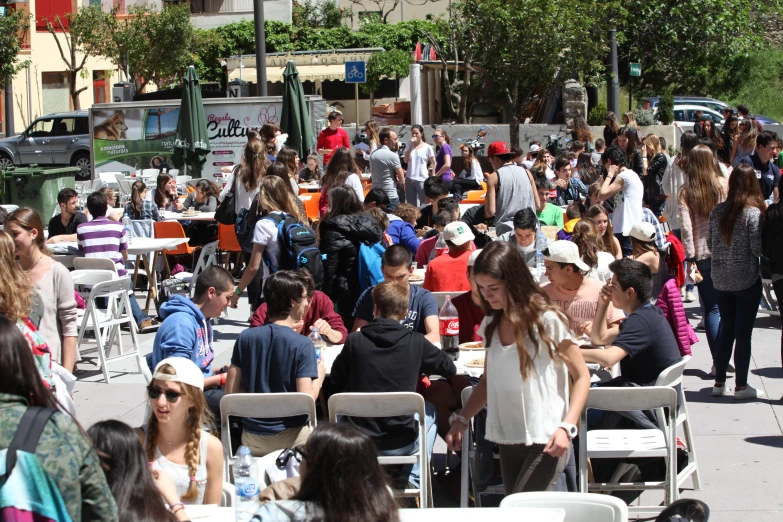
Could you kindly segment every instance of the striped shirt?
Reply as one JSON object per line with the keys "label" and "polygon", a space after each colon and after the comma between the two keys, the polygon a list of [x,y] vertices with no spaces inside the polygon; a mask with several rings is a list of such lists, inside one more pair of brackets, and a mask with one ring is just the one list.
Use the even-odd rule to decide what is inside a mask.
{"label": "striped shirt", "polygon": [[121,252],[129,249],[123,224],[112,221],[104,216],[96,218],[89,222],[79,225],[77,229],[77,237],[79,248],[86,258],[100,258],[109,259],[114,262],[119,276],[124,277],[127,273]]}

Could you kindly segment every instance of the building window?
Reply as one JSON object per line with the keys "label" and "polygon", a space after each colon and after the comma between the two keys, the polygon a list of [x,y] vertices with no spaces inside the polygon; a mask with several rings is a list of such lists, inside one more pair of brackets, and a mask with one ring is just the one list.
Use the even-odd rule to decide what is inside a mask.
{"label": "building window", "polygon": [[42,79],[42,107],[44,115],[56,112],[66,112],[71,110],[71,102],[68,81],[68,76],[63,72],[43,72],[41,77]]}
{"label": "building window", "polygon": [[65,15],[74,12],[74,2],[71,0],[35,0],[35,9],[36,27],[37,31],[47,31],[47,21],[52,23],[56,30],[59,30],[59,25],[55,21],[55,17],[59,16],[64,27],[67,29],[68,25]]}

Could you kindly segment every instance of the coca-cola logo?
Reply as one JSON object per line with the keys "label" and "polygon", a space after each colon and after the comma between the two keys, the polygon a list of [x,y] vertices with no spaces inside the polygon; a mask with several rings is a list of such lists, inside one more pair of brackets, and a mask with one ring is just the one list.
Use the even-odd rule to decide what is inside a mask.
{"label": "coca-cola logo", "polygon": [[458,320],[454,320],[447,323],[446,328],[448,330],[459,330],[459,322]]}

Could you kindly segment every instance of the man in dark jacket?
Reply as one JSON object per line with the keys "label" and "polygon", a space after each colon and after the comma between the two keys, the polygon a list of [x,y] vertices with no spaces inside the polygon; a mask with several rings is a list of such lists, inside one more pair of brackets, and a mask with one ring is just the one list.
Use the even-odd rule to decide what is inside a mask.
{"label": "man in dark jacket", "polygon": [[[425,338],[422,334],[409,330],[400,324],[407,314],[409,286],[388,281],[376,285],[372,292],[375,318],[358,332],[350,334],[341,352],[334,361],[331,371],[331,381],[346,392],[415,392],[419,374],[435,374],[447,377],[456,375],[456,367],[449,357]],[[417,423],[414,416],[406,416],[383,418],[348,418],[350,422],[372,437],[383,455],[409,455],[418,450]],[[426,402],[427,452],[431,456],[437,432],[436,425],[436,410],[432,404]],[[412,487],[419,488],[420,469],[417,463],[410,468],[408,479]]]}

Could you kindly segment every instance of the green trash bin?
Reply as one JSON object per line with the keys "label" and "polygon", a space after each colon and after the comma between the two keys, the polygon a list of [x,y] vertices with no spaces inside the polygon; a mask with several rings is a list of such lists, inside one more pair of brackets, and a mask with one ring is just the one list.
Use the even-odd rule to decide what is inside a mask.
{"label": "green trash bin", "polygon": [[56,195],[64,188],[75,188],[75,176],[79,171],[79,167],[44,168],[32,163],[29,167],[17,168],[11,167],[3,173],[3,203],[32,208],[39,214],[46,225],[53,214],[58,204]]}

